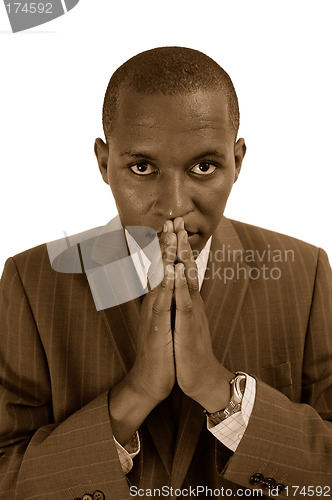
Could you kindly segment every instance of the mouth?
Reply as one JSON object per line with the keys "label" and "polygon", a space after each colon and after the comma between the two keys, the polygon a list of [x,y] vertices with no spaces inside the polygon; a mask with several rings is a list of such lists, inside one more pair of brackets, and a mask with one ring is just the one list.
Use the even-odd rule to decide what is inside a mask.
{"label": "mouth", "polygon": [[196,232],[187,231],[188,237],[188,238],[192,238],[191,237],[199,235],[199,234],[200,233]]}
{"label": "mouth", "polygon": [[[192,232],[188,230],[187,231],[188,237],[189,239],[195,236],[199,236],[200,233],[198,232]],[[157,232],[157,235],[159,239],[160,239],[160,238],[163,233],[162,229],[161,231]]]}

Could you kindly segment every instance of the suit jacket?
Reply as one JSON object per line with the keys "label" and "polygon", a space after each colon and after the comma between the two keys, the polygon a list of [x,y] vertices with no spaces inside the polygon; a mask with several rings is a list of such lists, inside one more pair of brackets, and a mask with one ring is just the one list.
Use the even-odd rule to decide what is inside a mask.
{"label": "suit jacket", "polygon": [[[293,238],[223,218],[213,237],[208,267],[201,292],[208,317],[214,352],[218,360],[232,371],[244,371],[256,377],[257,383],[256,399],[248,427],[235,453],[231,452],[211,435],[207,428],[201,406],[183,395],[178,426],[174,428],[169,398],[155,408],[140,428],[141,449],[127,478],[122,472],[112,435],[108,407],[109,390],[125,376],[135,360],[136,331],[140,316],[140,297],[117,306],[97,311],[85,273],[76,272],[60,273],[52,270],[45,244],[8,259],[1,281],[0,314],[0,498],[31,499],[80,499],[84,493],[100,490],[108,500],[129,500],[129,485],[152,489],[168,485],[174,488],[199,485],[233,489],[235,498],[237,488],[257,488],[248,482],[253,474],[260,473],[288,486],[280,497],[304,498],[292,487],[327,486],[332,484],[332,422],[332,369],[331,270],[325,252]],[[97,237],[91,246],[91,260],[102,262],[108,249],[104,238]]]}

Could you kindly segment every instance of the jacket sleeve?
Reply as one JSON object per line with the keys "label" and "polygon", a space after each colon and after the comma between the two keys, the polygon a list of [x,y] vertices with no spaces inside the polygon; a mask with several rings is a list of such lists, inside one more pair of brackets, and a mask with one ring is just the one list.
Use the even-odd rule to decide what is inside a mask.
{"label": "jacket sleeve", "polygon": [[111,430],[108,406],[108,391],[102,394],[61,423],[54,423],[52,408],[52,391],[47,360],[28,301],[13,259],[9,259],[6,263],[0,286],[0,498],[13,498],[20,500],[52,498],[71,499],[99,490],[104,493],[106,499],[122,499],[129,498],[129,491],[119,461]]}
{"label": "jacket sleeve", "polygon": [[302,380],[302,403],[294,403],[279,391],[262,382],[257,379],[256,398],[247,429],[236,451],[227,464],[223,472],[225,478],[244,487],[262,489],[261,483],[254,486],[250,483],[250,477],[259,472],[266,478],[271,476],[278,483],[282,483],[285,487],[278,497],[302,498],[306,496],[332,496],[332,289],[331,270],[326,253],[320,249],[319,254],[303,359]]}

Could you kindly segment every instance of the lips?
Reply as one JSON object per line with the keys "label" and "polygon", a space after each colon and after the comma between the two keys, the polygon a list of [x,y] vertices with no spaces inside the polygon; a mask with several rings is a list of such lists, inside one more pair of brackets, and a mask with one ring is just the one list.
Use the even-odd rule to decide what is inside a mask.
{"label": "lips", "polygon": [[[199,232],[197,232],[191,231],[185,228],[187,232],[189,238],[191,237],[199,234]],[[158,238],[160,238],[163,232],[162,230],[158,232],[157,233]]]}

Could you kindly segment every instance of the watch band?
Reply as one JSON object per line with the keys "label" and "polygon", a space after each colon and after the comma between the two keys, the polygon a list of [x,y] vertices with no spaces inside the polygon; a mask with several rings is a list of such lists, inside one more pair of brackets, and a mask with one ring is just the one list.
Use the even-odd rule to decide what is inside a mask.
{"label": "watch band", "polygon": [[204,409],[204,413],[211,419],[214,424],[218,424],[237,412],[241,411],[241,408],[245,385],[247,375],[243,372],[236,372],[235,375],[230,382],[231,390],[231,397],[230,401],[226,407],[222,410],[211,413]]}

